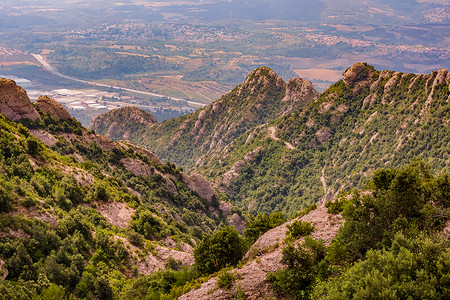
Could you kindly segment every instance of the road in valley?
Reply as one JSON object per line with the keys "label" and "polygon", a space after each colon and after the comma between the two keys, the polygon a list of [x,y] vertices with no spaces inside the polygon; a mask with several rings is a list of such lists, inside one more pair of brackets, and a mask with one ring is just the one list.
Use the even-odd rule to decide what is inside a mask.
{"label": "road in valley", "polygon": [[61,73],[49,64],[42,55],[35,54],[31,54],[46,70],[55,75],[66,79],[94,86],[111,88],[123,91],[126,91],[139,94],[156,97],[163,98],[169,98],[176,101],[185,101],[189,104],[196,106],[204,107],[206,104],[198,102],[188,100],[159,94],[155,93],[137,90],[117,86],[113,86],[105,84],[84,80],[69,76]]}

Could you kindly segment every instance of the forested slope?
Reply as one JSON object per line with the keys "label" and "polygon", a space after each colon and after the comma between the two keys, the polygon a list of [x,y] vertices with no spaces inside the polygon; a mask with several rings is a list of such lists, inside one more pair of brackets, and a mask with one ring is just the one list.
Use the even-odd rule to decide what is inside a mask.
{"label": "forested slope", "polygon": [[198,175],[187,175],[171,163],[163,164],[155,154],[127,142],[117,143],[88,131],[67,113],[63,107],[50,98],[41,99],[33,107],[24,90],[11,81],[2,79],[0,83],[0,113],[6,113],[10,119],[0,116],[0,295],[6,299],[61,299],[72,294],[79,298],[115,299],[123,292],[126,283],[130,284],[139,275],[151,274],[167,268],[176,269],[194,264],[193,249],[201,239],[203,234],[213,232],[220,224],[227,225],[227,215],[231,210],[231,206],[222,201],[207,181]]}
{"label": "forested slope", "polygon": [[444,69],[429,74],[419,75],[388,71],[378,71],[366,64],[358,63],[345,72],[342,79],[322,93],[317,100],[293,112],[279,118],[265,125],[252,128],[235,140],[224,150],[206,157],[196,169],[211,180],[237,204],[251,213],[281,211],[293,214],[307,204],[316,202],[325,197],[329,199],[340,191],[355,187],[363,187],[364,176],[372,173],[374,169],[382,167],[398,167],[418,156],[439,174],[449,171],[450,132],[449,127],[450,116],[449,93],[450,74]]}

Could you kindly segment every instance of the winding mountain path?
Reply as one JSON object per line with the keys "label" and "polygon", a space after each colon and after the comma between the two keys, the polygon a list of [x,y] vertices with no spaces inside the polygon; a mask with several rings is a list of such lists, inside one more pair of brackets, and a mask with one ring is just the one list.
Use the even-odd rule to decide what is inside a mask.
{"label": "winding mountain path", "polygon": [[131,89],[117,86],[113,86],[109,85],[81,79],[66,75],[61,73],[48,63],[48,62],[42,55],[36,54],[31,54],[46,70],[55,75],[66,79],[86,84],[95,86],[111,88],[119,90],[131,92],[145,95],[150,96],[162,98],[169,98],[176,101],[185,101],[189,104],[197,106],[203,107],[207,104],[202,103],[174,97],[172,97],[160,94]]}

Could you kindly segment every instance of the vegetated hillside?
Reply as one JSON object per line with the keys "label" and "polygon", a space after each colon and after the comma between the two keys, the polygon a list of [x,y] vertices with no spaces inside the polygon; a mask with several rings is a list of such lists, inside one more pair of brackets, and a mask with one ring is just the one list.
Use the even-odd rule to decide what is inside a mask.
{"label": "vegetated hillside", "polygon": [[[431,174],[424,162],[416,161],[398,168],[377,169],[368,181],[367,189],[344,193],[334,201],[318,206],[310,206],[295,219],[274,228],[268,227],[235,268],[222,269],[197,289],[191,291],[177,299],[362,299],[447,299],[450,295],[450,245],[448,240],[450,236],[450,177],[448,173],[438,177]],[[270,224],[273,214],[259,219],[265,221],[248,223],[246,233]],[[202,261],[196,257],[196,264]]]}
{"label": "vegetated hillside", "polygon": [[255,127],[243,134],[224,150],[209,156],[198,167],[198,171],[210,179],[237,204],[252,213],[261,212],[283,211],[292,215],[300,208],[355,186],[360,188],[364,183],[364,176],[381,167],[396,167],[406,163],[415,157],[420,157],[438,174],[449,171],[450,132],[449,127],[450,118],[449,91],[450,73],[444,69],[425,75],[406,74],[392,71],[378,71],[364,63],[357,63],[345,72],[342,79],[322,93],[317,100],[300,109],[263,126]]}
{"label": "vegetated hillside", "polygon": [[127,107],[116,109],[107,113],[94,117],[91,121],[88,127],[89,129],[93,129],[99,134],[104,135],[114,140],[126,139],[130,139],[131,136],[136,136],[138,131],[143,131],[148,127],[158,122],[154,116],[150,113],[133,106]]}
{"label": "vegetated hillside", "polygon": [[[310,82],[299,78],[293,78],[287,83],[270,69],[265,67],[261,67],[252,72],[243,84],[238,86],[218,100],[194,113],[162,122],[152,126],[143,131],[137,130],[128,138],[133,142],[146,147],[153,151],[163,159],[169,160],[183,167],[191,167],[202,161],[202,155],[210,154],[223,149],[234,139],[252,127],[260,125],[313,101],[318,95]],[[107,125],[93,124],[92,129],[96,130]]]}
{"label": "vegetated hillside", "polygon": [[[35,109],[23,90],[12,81],[0,79],[0,113],[6,112],[12,121],[0,116],[0,294],[8,299],[29,299],[34,294],[39,294],[46,299],[59,299],[66,294],[74,293],[78,298],[112,299],[116,298],[127,280],[135,278],[140,274],[149,274],[168,267],[176,269],[183,265],[193,265],[193,249],[204,233],[212,232],[221,224],[227,224],[227,216],[232,210],[231,205],[223,202],[205,179],[198,175],[187,175],[171,163],[163,164],[155,154],[127,142],[114,142],[107,138],[89,132],[74,119],[57,119],[51,115],[57,112],[66,115],[53,99],[44,99],[45,105],[38,102]],[[233,221],[239,221],[239,216],[235,215]]]}

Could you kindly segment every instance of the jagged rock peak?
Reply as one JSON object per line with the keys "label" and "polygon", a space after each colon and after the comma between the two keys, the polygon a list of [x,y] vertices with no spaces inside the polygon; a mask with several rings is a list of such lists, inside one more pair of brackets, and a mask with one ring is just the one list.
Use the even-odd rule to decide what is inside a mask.
{"label": "jagged rock peak", "polygon": [[40,116],[28,97],[26,91],[21,87],[16,84],[16,82],[10,79],[0,78],[0,113],[4,115],[7,118],[13,120],[26,119],[30,119],[35,120],[40,119]]}
{"label": "jagged rock peak", "polygon": [[69,119],[72,117],[71,116],[67,110],[59,103],[55,100],[47,96],[41,96],[33,103],[35,107],[45,114],[49,114],[50,116],[59,120],[64,120]]}
{"label": "jagged rock peak", "polygon": [[447,69],[443,68],[441,68],[440,70],[439,68],[436,78],[436,84],[440,84],[444,82],[449,82],[450,80],[450,73]]}
{"label": "jagged rock peak", "polygon": [[248,75],[248,76],[241,86],[239,92],[239,94],[246,90],[250,89],[252,93],[259,90],[264,87],[270,87],[274,85],[277,87],[281,87],[285,85],[285,83],[281,77],[276,74],[273,70],[267,67],[263,66],[256,69]]}
{"label": "jagged rock peak", "polygon": [[88,127],[89,129],[93,129],[99,133],[104,135],[112,139],[128,139],[133,132],[137,127],[142,128],[142,126],[150,126],[158,122],[156,118],[150,113],[134,106],[119,108],[93,118]]}
{"label": "jagged rock peak", "polygon": [[189,175],[183,173],[182,176],[182,181],[191,189],[197,193],[200,197],[209,201],[210,203],[214,198],[218,199],[219,197],[217,193],[208,181],[202,176],[196,173]]}
{"label": "jagged rock peak", "polygon": [[282,101],[287,101],[307,103],[315,100],[319,94],[314,88],[311,82],[298,77],[290,79],[288,83],[287,83],[270,68],[263,66],[252,71],[236,93],[241,96],[256,95],[261,96],[267,93],[271,93],[276,90],[281,91],[285,90],[285,95]]}
{"label": "jagged rock peak", "polygon": [[319,93],[315,90],[312,83],[308,80],[304,80],[298,77],[297,78],[293,78],[289,80],[286,86],[286,94],[283,100],[287,100],[295,102],[309,102],[314,100],[318,97]]}
{"label": "jagged rock peak", "polygon": [[262,79],[260,78],[272,78],[276,80],[277,86],[283,85],[283,81],[281,77],[277,75],[275,71],[271,70],[273,69],[263,66],[258,68],[257,68],[249,74],[245,82],[244,81],[244,85],[249,82],[260,80]]}
{"label": "jagged rock peak", "polygon": [[355,82],[358,78],[361,73],[365,70],[373,70],[375,69],[371,66],[367,65],[367,63],[357,62],[351,67],[345,71],[343,73],[343,79],[344,83],[348,86]]}

